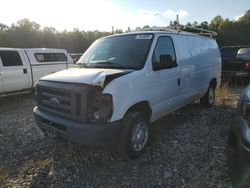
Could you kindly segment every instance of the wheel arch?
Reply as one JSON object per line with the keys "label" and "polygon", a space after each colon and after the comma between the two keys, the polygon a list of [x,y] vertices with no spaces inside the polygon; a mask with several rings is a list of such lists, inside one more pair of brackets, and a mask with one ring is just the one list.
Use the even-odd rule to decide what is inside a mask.
{"label": "wheel arch", "polygon": [[138,111],[145,115],[148,119],[150,121],[152,114],[152,110],[150,105],[148,101],[143,101],[139,102],[129,107],[124,116],[127,116],[125,115],[132,111]]}
{"label": "wheel arch", "polygon": [[217,79],[215,78],[213,78],[210,82],[209,86],[213,85],[216,89],[217,86]]}

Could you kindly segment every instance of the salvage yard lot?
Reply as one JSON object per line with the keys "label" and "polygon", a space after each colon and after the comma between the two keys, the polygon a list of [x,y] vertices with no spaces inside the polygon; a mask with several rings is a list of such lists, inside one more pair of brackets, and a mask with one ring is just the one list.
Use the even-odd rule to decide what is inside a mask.
{"label": "salvage yard lot", "polygon": [[240,94],[243,88],[234,88],[226,99],[223,95],[216,103],[214,107],[207,109],[203,108],[197,103],[192,104],[165,117],[155,123],[154,139],[147,149],[145,154],[140,159],[133,161],[127,161],[117,154],[111,149],[108,151],[104,150],[92,150],[73,145],[71,153],[69,145],[65,142],[59,141],[55,142],[53,138],[45,138],[36,125],[34,120],[32,111],[35,104],[35,99],[34,94],[30,94],[0,99],[0,187],[117,187],[207,187],[231,187],[227,172],[226,160],[227,138],[230,121],[238,114],[236,109]]}

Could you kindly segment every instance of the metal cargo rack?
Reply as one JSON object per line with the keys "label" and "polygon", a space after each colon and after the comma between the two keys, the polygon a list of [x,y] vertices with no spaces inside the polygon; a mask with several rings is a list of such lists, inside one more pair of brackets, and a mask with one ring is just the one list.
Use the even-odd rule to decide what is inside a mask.
{"label": "metal cargo rack", "polygon": [[[198,34],[199,35],[213,37],[217,36],[217,32],[210,30],[199,28],[194,27],[190,26],[183,25],[177,24],[178,25],[163,27],[151,27],[143,28],[142,31],[165,31],[175,33],[185,33],[190,34],[190,33],[194,34]],[[184,29],[186,28],[194,30],[199,31],[199,32],[195,33],[197,32],[193,32],[182,30]]]}

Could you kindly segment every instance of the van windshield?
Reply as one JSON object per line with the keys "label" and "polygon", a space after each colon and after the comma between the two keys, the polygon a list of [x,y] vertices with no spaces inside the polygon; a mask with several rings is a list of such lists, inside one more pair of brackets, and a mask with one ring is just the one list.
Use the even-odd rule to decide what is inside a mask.
{"label": "van windshield", "polygon": [[100,39],[94,42],[78,61],[76,65],[81,65],[88,68],[104,68],[127,69],[140,69],[144,66],[146,59],[148,53],[153,39],[153,34],[132,34],[126,35],[114,36]]}

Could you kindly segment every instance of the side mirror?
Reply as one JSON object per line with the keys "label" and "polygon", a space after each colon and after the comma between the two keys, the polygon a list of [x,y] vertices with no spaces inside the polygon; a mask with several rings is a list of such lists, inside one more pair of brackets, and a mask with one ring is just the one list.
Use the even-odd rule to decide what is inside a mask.
{"label": "side mirror", "polygon": [[169,55],[160,55],[160,62],[156,63],[153,63],[153,69],[156,70],[166,69],[176,67],[177,65],[175,61],[173,61],[172,57]]}

